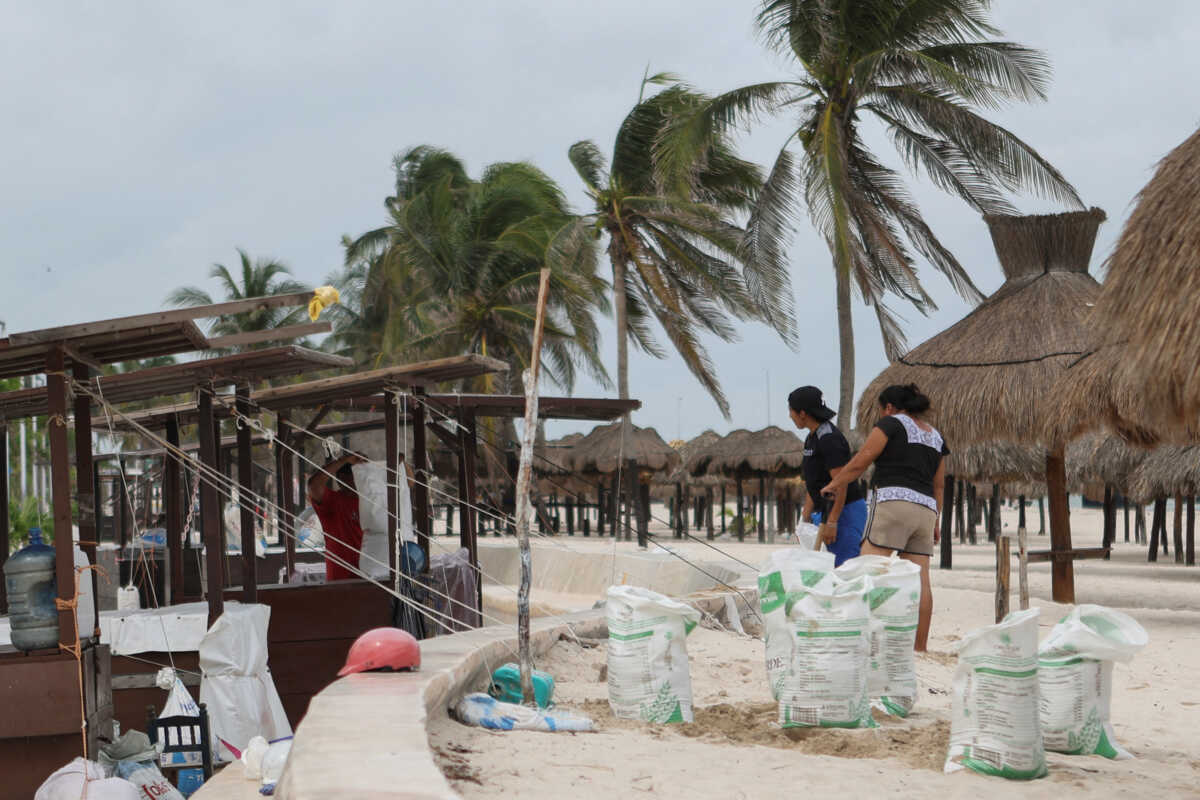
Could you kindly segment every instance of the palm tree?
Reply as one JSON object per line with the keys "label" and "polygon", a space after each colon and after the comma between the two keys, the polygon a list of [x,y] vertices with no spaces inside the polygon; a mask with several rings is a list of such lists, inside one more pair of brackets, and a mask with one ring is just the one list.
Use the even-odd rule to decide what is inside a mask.
{"label": "palm tree", "polygon": [[854,350],[850,311],[851,282],[877,315],[888,357],[895,360],[906,348],[898,320],[883,302],[886,294],[898,295],[924,313],[936,307],[917,279],[914,250],[945,276],[960,295],[975,303],[983,297],[964,269],[928,226],[899,174],[881,163],[863,142],[862,125],[868,118],[882,125],[907,166],[983,213],[1013,213],[1005,194],[1022,190],[1082,208],[1077,192],[1053,166],[1013,133],[983,117],[977,109],[996,110],[1011,101],[1045,100],[1050,69],[1042,52],[993,38],[1002,33],[988,22],[989,0],[766,0],[755,21],[767,45],[795,62],[797,79],[746,86],[716,97],[695,112],[682,118],[657,144],[662,168],[668,172],[690,162],[712,137],[764,114],[790,114],[796,121],[766,180],[748,225],[750,236],[776,254],[787,236],[794,207],[802,193],[809,215],[833,254],[841,359],[839,418],[849,419],[853,404]]}
{"label": "palm tree", "polygon": [[523,162],[491,164],[477,181],[469,177],[460,161],[444,151],[419,146],[396,158],[397,193],[386,200],[390,223],[347,243],[347,268],[338,278],[360,298],[336,341],[355,339],[376,362],[403,349],[405,358],[476,352],[500,358],[514,365],[510,378],[528,365],[539,271],[550,266],[552,275],[542,366],[550,380],[569,390],[574,384],[578,364],[603,384],[609,382],[599,357],[594,312],[606,312],[606,283],[596,275],[594,241],[571,214],[561,190],[539,169]]}
{"label": "palm tree", "polygon": [[[266,259],[252,260],[246,252],[239,248],[240,276],[236,279],[229,269],[220,264],[213,264],[209,276],[218,280],[224,291],[224,301],[308,291],[311,287],[290,278],[290,270],[278,261]],[[207,332],[211,336],[228,335],[245,332],[266,330],[285,326],[299,321],[303,312],[302,308],[265,308],[220,317]],[[209,293],[197,287],[189,286],[174,290],[166,297],[166,302],[178,306],[195,306],[211,304],[215,302]],[[268,346],[260,343],[257,347]]]}
{"label": "palm tree", "polygon": [[651,84],[668,87],[647,99],[642,96],[617,130],[610,166],[593,141],[579,141],[567,153],[595,207],[583,219],[607,239],[616,313],[618,390],[620,398],[628,398],[628,339],[656,358],[665,358],[648,323],[651,316],[657,320],[678,354],[728,418],[729,407],[699,335],[705,331],[729,342],[738,338],[733,319],[766,321],[791,343],[794,323],[787,270],[781,259],[765,259],[763,250],[733,221],[736,215],[750,212],[763,178],[758,167],[737,157],[723,131],[718,131],[675,169],[664,169],[655,157],[654,146],[676,116],[691,113],[704,106],[709,99],[683,85],[673,75],[661,74],[643,79],[642,92]]}

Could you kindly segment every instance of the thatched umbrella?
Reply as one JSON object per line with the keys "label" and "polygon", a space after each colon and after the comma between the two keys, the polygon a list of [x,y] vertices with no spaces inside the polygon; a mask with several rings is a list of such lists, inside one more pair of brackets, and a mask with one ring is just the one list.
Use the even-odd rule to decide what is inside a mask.
{"label": "thatched umbrella", "polygon": [[572,444],[569,459],[570,467],[573,472],[607,474],[616,472],[624,466],[622,462],[633,461],[639,472],[647,478],[653,473],[676,469],[680,462],[679,454],[662,439],[655,429],[633,427],[633,435],[628,449],[623,449],[621,441],[621,422],[598,426]]}
{"label": "thatched umbrella", "polygon": [[1134,392],[1141,396],[1138,404],[1145,413],[1135,418],[1140,426],[1168,431],[1181,428],[1194,432],[1200,409],[1200,316],[1195,312],[1200,303],[1200,215],[1200,131],[1195,132],[1161,161],[1155,175],[1139,194],[1137,205],[1126,223],[1109,262],[1106,281],[1095,306],[1092,322],[1097,347],[1111,346],[1118,355],[1109,365],[1114,373],[1111,395]]}
{"label": "thatched umbrella", "polygon": [[660,499],[670,503],[673,499],[675,511],[672,522],[676,537],[680,538],[688,526],[686,510],[691,506],[691,488],[703,488],[708,505],[705,520],[709,539],[714,537],[714,527],[712,515],[713,487],[723,486],[723,479],[717,476],[692,476],[684,466],[694,454],[720,440],[720,435],[711,430],[706,431],[688,441],[674,440],[670,443],[679,455],[680,459],[679,466],[668,474],[660,473],[655,477],[654,482],[660,489],[658,493]]}
{"label": "thatched umbrella", "polygon": [[[942,431],[952,450],[976,444],[1000,441],[1031,445],[1044,445],[1041,422],[1049,407],[1052,387],[1065,368],[1088,349],[1084,321],[1099,292],[1099,284],[1087,273],[1096,233],[1106,214],[1096,207],[1088,211],[1023,217],[995,215],[985,216],[1006,280],[998,290],[959,322],[910,351],[882,372],[865,390],[858,406],[859,426],[869,428],[878,418],[877,396],[887,385],[916,383],[934,402],[933,423]],[[1065,554],[1071,552],[1063,447],[1057,446],[1047,453],[1045,469],[1050,498],[1052,549]],[[1055,556],[1053,563],[1054,600],[1073,603],[1073,568],[1068,556]]]}
{"label": "thatched umbrella", "polygon": [[[741,525],[743,500],[743,479],[759,477],[759,496],[765,508],[766,480],[799,476],[803,455],[803,441],[795,434],[774,425],[758,431],[736,430],[692,454],[684,463],[684,468],[693,476],[723,476],[736,482],[738,503],[739,539],[745,536]],[[766,541],[765,528],[759,524],[759,540]]]}

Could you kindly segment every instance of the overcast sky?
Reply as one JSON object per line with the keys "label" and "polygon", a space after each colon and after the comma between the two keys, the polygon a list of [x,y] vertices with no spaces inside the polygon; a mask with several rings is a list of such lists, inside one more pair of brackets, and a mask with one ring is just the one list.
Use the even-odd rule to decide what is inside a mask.
{"label": "overcast sky", "polygon": [[[609,152],[616,127],[635,101],[643,69],[675,71],[707,93],[789,76],[788,66],[763,50],[751,27],[757,3],[726,0],[613,0],[601,6],[555,0],[490,2],[186,3],[5,3],[0,43],[0,258],[4,279],[0,316],[10,332],[157,309],[171,288],[192,283],[217,291],[205,276],[211,263],[236,264],[236,247],[284,261],[300,281],[319,283],[342,262],[339,238],[380,225],[393,154],[418,143],[438,144],[462,156],[474,174],[493,161],[530,159],[558,180],[580,209],[585,197],[565,157],[570,143],[589,137]],[[1107,210],[1091,268],[1096,276],[1154,163],[1200,124],[1196,88],[1200,67],[1200,5],[1192,0],[1056,0],[1052,2],[997,1],[994,19],[1010,39],[1047,50],[1055,72],[1049,103],[1005,110],[991,117],[1025,138],[1074,182],[1085,202]],[[632,355],[631,388],[644,403],[634,422],[657,427],[664,438],[786,422],[785,393],[801,383],[819,384],[836,407],[838,359],[830,256],[800,212],[791,268],[803,344],[793,353],[763,326],[746,326],[738,344],[709,343],[733,412],[728,422],[679,361]],[[1000,285],[1001,274],[984,225],[965,205],[918,181],[913,188],[929,222],[986,293]],[[904,310],[913,346],[956,321],[968,310],[932,268],[919,270],[941,309],[927,318]],[[856,308],[857,390],[886,365],[873,313]],[[764,164],[772,160],[788,129],[785,121],[755,129],[742,139],[743,155]],[[609,333],[603,354],[615,376],[615,338]],[[1023,199],[1022,211],[1057,210],[1041,200]],[[584,379],[575,394],[600,391]],[[548,431],[555,436],[574,427],[560,422]]]}

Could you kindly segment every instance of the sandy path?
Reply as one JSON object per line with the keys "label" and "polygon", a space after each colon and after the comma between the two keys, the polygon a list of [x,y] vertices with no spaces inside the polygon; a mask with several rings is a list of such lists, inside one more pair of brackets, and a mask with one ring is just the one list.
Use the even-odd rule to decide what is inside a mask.
{"label": "sandy path", "polygon": [[[1119,545],[1111,562],[1090,561],[1077,564],[1077,599],[1122,608],[1148,629],[1151,643],[1131,664],[1114,667],[1113,719],[1118,741],[1137,756],[1132,762],[1048,754],[1050,777],[1026,785],[965,773],[945,776],[941,771],[947,743],[954,642],[970,631],[991,621],[994,554],[986,545],[956,549],[954,571],[934,570],[935,614],[930,654],[917,660],[921,691],[916,709],[907,721],[884,720],[877,730],[785,732],[772,725],[776,713],[764,677],[762,643],[751,638],[700,627],[687,640],[698,720],[691,725],[653,726],[611,718],[599,670],[605,659],[603,647],[587,649],[561,641],[538,666],[554,674],[561,706],[591,714],[602,730],[594,734],[497,733],[464,727],[445,717],[430,721],[430,739],[464,798],[512,796],[606,798],[645,793],[664,798],[765,798],[798,790],[816,797],[853,791],[858,796],[899,797],[934,792],[938,798],[1019,796],[1033,798],[1101,796],[1108,798],[1200,797],[1200,595],[1200,569],[1145,564],[1145,548]],[[1035,606],[1042,607],[1042,636],[1067,609],[1049,601],[1049,569],[1039,564],[1031,573]],[[722,543],[722,547],[753,563],[761,562],[771,547]],[[1082,544],[1090,540],[1088,511],[1071,514]],[[1032,536],[1033,549],[1045,541]]]}

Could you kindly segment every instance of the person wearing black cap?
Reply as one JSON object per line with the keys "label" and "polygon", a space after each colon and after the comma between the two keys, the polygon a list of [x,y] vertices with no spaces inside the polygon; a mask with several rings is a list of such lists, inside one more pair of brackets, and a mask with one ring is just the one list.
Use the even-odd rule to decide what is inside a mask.
{"label": "person wearing black cap", "polygon": [[810,431],[804,443],[802,472],[807,491],[801,518],[821,525],[819,539],[835,557],[835,566],[858,556],[868,513],[861,486],[856,482],[841,487],[835,494],[827,514],[813,513],[817,504],[824,504],[820,491],[836,477],[851,458],[850,446],[844,435],[831,421],[836,413],[824,404],[821,391],[812,385],[795,389],[788,397],[789,414],[796,427]]}

